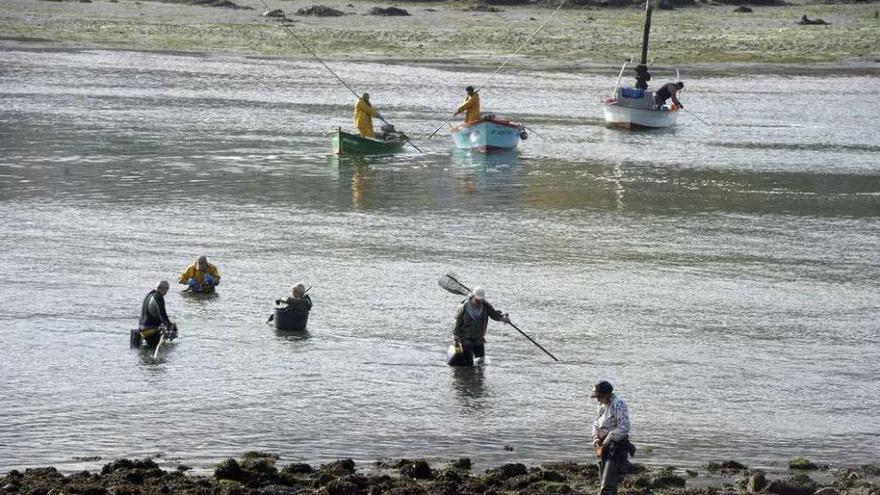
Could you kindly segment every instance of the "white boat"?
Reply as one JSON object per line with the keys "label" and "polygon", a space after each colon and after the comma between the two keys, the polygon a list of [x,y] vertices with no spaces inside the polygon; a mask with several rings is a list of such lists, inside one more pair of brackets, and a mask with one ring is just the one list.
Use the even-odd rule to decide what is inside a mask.
{"label": "white boat", "polygon": [[496,151],[514,150],[521,139],[526,139],[527,135],[524,125],[519,123],[497,118],[493,115],[485,115],[478,121],[456,125],[451,130],[453,138],[458,149],[465,149],[485,153]]}
{"label": "white boat", "polygon": [[614,97],[603,102],[604,119],[608,127],[628,129],[642,129],[665,128],[673,126],[676,122],[677,112],[675,108],[670,109],[664,105],[660,108],[655,108],[653,92],[636,88],[624,87],[616,87]]}
{"label": "white boat", "polygon": [[[640,64],[635,67],[636,77],[635,87],[620,86],[620,80],[629,62],[625,63],[619,73],[612,97],[602,102],[604,117],[607,126],[626,129],[644,129],[667,128],[676,124],[677,108],[664,105],[655,106],[654,93],[648,89],[648,82],[651,78],[647,65],[647,53],[652,9],[651,0],[647,0]],[[676,70],[676,81],[680,78]]]}

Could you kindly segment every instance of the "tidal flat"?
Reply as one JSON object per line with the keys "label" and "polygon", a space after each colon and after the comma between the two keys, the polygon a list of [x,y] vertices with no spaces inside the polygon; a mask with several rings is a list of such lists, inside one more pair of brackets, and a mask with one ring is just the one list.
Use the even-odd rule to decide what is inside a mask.
{"label": "tidal flat", "polygon": [[[316,4],[298,1],[268,2],[269,7],[283,10],[286,20],[263,16],[265,5],[261,0],[240,0],[235,8],[130,0],[95,0],[91,2],[12,0],[0,4],[0,40],[5,44],[35,43],[52,46],[248,54],[306,58],[310,49],[320,56],[343,60],[443,61],[468,65],[493,65],[511,54],[545,22],[543,26],[510,63],[514,67],[554,66],[567,67],[593,63],[616,65],[639,53],[644,10],[636,8],[564,8],[554,13],[553,8],[533,6],[501,6],[490,12],[466,10],[473,5],[459,2],[395,3],[411,15],[391,17],[368,15],[371,8],[387,4],[333,0],[321,3],[344,13],[336,17],[297,16],[296,11]],[[650,58],[657,65],[708,64],[798,64],[873,65],[880,59],[880,22],[877,4],[808,4],[754,7],[751,13],[738,13],[733,6],[710,5],[653,12]],[[829,25],[802,26],[795,23],[803,16],[824,19]]]}

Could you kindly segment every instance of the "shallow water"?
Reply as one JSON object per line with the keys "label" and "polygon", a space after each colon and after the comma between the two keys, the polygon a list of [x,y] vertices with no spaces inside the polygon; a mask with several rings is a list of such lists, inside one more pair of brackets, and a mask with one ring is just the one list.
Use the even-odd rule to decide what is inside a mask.
{"label": "shallow water", "polygon": [[[95,468],[108,458],[152,455],[202,468],[250,449],[276,452],[284,462],[393,457],[472,457],[479,465],[589,458],[590,384],[609,378],[630,406],[640,462],[692,465],[729,458],[764,467],[798,456],[838,464],[876,461],[880,452],[880,282],[880,139],[877,77],[761,75],[703,77],[686,73],[685,104],[711,127],[684,113],[673,131],[630,134],[603,128],[598,102],[614,85],[614,75],[527,71],[502,74],[482,91],[484,109],[522,120],[535,131],[516,154],[482,157],[453,151],[448,133],[425,140],[461,100],[462,87],[487,77],[450,67],[333,63],[341,76],[371,99],[426,152],[357,160],[329,157],[329,131],[350,125],[352,96],[314,62],[100,50],[52,51],[9,49],[0,52],[0,339],[0,470],[50,464],[63,469]],[[450,370],[443,362],[458,298],[437,287],[438,275],[449,269],[488,289],[489,299],[561,361],[556,364],[508,326],[490,324],[487,367]],[[166,303],[182,334],[157,358],[127,348],[143,295],[160,279],[171,279],[201,252],[220,267],[224,282],[214,299],[171,292]],[[264,324],[274,299],[299,279],[310,285],[315,304],[307,335],[282,335]]]}

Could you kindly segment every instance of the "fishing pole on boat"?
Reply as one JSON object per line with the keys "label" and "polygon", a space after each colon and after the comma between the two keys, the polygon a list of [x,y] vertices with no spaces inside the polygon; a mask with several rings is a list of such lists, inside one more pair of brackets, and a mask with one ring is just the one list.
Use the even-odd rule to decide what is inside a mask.
{"label": "fishing pole on boat", "polygon": [[[438,281],[439,285],[445,290],[451,293],[467,297],[471,295],[471,290],[458,280],[457,276],[451,272],[447,272]],[[557,358],[524,332],[508,319],[507,323],[532,343],[554,360],[558,362]]]}
{"label": "fishing pole on boat", "polygon": [[681,109],[683,110],[704,124],[712,128],[712,124],[707,121],[703,119],[693,112],[687,109],[682,107]]}
{"label": "fishing pole on boat", "polygon": [[[350,86],[317,55],[306,43],[289,28],[286,24],[282,23],[281,25],[289,35],[296,39],[299,44],[316,60],[325,68],[347,89],[357,98],[361,96]],[[414,144],[406,137],[405,141],[422,154],[424,152]],[[261,0],[261,3],[265,6],[267,10],[272,10],[265,0]],[[391,125],[383,117],[379,116],[378,117],[384,124]]]}
{"label": "fishing pole on boat", "polygon": [[543,140],[546,139],[539,134],[531,128],[527,126],[523,125],[523,128],[527,129],[529,131],[539,138]]}
{"label": "fishing pole on boat", "polygon": [[[562,7],[568,0],[561,0],[559,4],[554,11],[550,13],[532,34],[523,42],[518,46],[514,52],[510,54],[504,62],[482,83],[475,88],[474,92],[478,92],[492,80],[510,61],[514,57],[540,32],[549,21]],[[456,116],[453,114],[428,136],[427,139],[431,139],[442,127],[451,121]]]}

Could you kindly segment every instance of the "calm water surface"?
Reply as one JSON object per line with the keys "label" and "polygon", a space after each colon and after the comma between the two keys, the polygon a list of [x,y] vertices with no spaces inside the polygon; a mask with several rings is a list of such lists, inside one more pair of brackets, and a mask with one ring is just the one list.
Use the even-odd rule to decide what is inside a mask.
{"label": "calm water surface", "polygon": [[[426,152],[357,160],[329,157],[329,131],[349,125],[353,97],[313,62],[114,51],[32,51],[6,49],[0,60],[0,470],[51,464],[67,470],[100,466],[82,457],[154,456],[203,468],[251,449],[279,453],[284,461],[322,462],[348,456],[366,462],[385,457],[471,457],[481,465],[589,458],[590,384],[610,379],[630,406],[641,463],[691,465],[729,458],[767,467],[800,456],[840,465],[876,461],[880,452],[880,149],[878,82],[876,75],[817,76],[763,75],[703,77],[687,73],[683,102],[712,126],[683,113],[675,130],[628,134],[603,128],[598,103],[613,87],[615,75],[527,71],[498,76],[482,93],[484,110],[523,120],[535,131],[516,154],[482,157],[453,151],[447,131],[425,140],[461,100],[463,87],[487,76],[439,66],[337,63],[333,65],[354,88],[370,91],[373,101]],[[561,360],[556,364],[509,327],[490,324],[489,364],[483,369],[449,369],[443,361],[458,298],[439,289],[437,279],[446,269],[488,289],[489,299]],[[166,304],[182,335],[157,358],[127,348],[143,296],[159,279],[171,279],[201,252],[220,267],[224,280],[217,298],[193,298],[172,289]],[[308,335],[282,335],[263,323],[277,298],[299,279],[309,285],[315,302]],[[826,105],[824,94],[848,104]]]}

